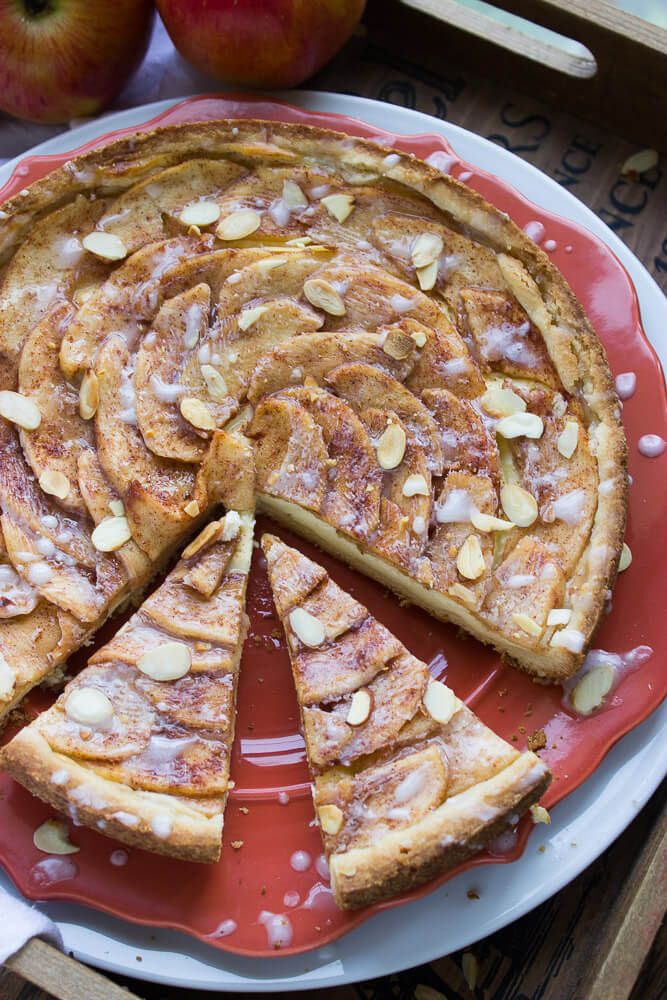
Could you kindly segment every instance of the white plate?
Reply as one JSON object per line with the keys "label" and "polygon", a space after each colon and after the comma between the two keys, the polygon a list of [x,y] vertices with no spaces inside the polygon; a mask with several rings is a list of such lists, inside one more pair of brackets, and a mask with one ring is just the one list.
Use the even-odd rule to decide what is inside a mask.
{"label": "white plate", "polygon": [[[218,951],[180,933],[136,926],[76,904],[56,903],[40,905],[60,926],[66,949],[85,962],[113,971],[173,985],[224,991],[286,991],[340,985],[382,975],[422,963],[465,947],[515,920],[561,889],[597,858],[634,818],[662,780],[666,770],[667,702],[613,748],[593,775],[553,810],[551,827],[540,826],[534,833],[522,858],[510,865],[482,866],[463,874],[413,904],[379,914],[337,942],[313,952],[290,958],[248,959]],[[418,112],[361,98],[314,92],[291,92],[276,96],[308,109],[346,114],[398,134],[434,132],[445,136],[460,156],[511,183],[533,202],[589,228],[615,252],[630,274],[638,294],[645,331],[667,366],[667,328],[664,296],[651,277],[620,239],[574,196],[531,165],[486,140],[456,126]],[[61,135],[34,148],[29,154],[65,152],[109,131],[145,122],[178,102],[164,101],[120,112]],[[0,184],[5,182],[18,159],[0,167]],[[18,894],[8,877],[0,870],[0,885]],[[473,886],[481,898],[471,902],[465,893]]]}

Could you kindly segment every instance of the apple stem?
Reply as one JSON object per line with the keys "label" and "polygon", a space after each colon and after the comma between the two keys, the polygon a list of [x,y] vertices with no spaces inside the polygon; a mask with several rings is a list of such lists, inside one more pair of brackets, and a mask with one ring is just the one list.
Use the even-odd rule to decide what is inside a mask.
{"label": "apple stem", "polygon": [[52,11],[52,5],[51,0],[24,0],[24,5],[27,15],[32,18],[41,16]]}

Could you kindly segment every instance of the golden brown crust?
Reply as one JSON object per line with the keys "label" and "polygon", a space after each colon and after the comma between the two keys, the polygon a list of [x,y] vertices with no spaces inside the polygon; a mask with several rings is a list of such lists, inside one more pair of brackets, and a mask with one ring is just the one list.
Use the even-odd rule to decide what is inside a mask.
{"label": "golden brown crust", "polygon": [[444,804],[408,830],[398,830],[375,842],[372,846],[330,856],[329,863],[332,887],[337,904],[344,909],[358,908],[393,896],[423,883],[452,868],[474,854],[512,825],[512,818],[520,815],[539,799],[550,783],[551,776],[545,764],[533,753],[522,754],[506,768],[489,779],[447,799]]}
{"label": "golden brown crust", "polygon": [[104,778],[71,758],[53,751],[40,733],[34,727],[26,727],[0,752],[0,764],[12,777],[45,802],[83,824],[124,843],[160,854],[199,862],[214,863],[219,859],[223,820],[224,800],[216,804],[219,810],[210,815],[200,812],[181,797],[131,789],[121,783]]}

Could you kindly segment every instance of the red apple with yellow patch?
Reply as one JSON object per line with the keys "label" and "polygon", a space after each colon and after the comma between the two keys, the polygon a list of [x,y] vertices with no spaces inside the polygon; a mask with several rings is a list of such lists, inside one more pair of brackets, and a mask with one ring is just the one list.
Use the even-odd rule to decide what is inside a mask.
{"label": "red apple with yellow patch", "polygon": [[0,108],[18,117],[41,123],[61,123],[76,117],[93,115],[113,100],[139,65],[147,49],[154,17],[152,0],[9,0],[0,0]]}
{"label": "red apple with yellow patch", "polygon": [[259,87],[292,87],[310,77],[335,55],[349,38],[363,14],[366,0],[156,0],[158,9],[175,46],[183,56],[200,70],[227,82]]}

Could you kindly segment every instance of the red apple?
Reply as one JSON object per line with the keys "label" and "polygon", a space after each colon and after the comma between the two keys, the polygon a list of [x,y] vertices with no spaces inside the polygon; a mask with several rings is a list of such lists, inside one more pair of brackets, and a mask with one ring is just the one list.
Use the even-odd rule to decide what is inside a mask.
{"label": "red apple", "polygon": [[290,87],[298,84],[312,75],[336,54],[349,37],[363,14],[366,0],[156,0],[159,12],[178,51],[200,70],[228,82],[259,87]]}
{"label": "red apple", "polygon": [[0,0],[0,108],[22,118],[43,123],[56,123],[96,113],[114,98],[138,66],[148,46],[154,14],[152,0]]}

